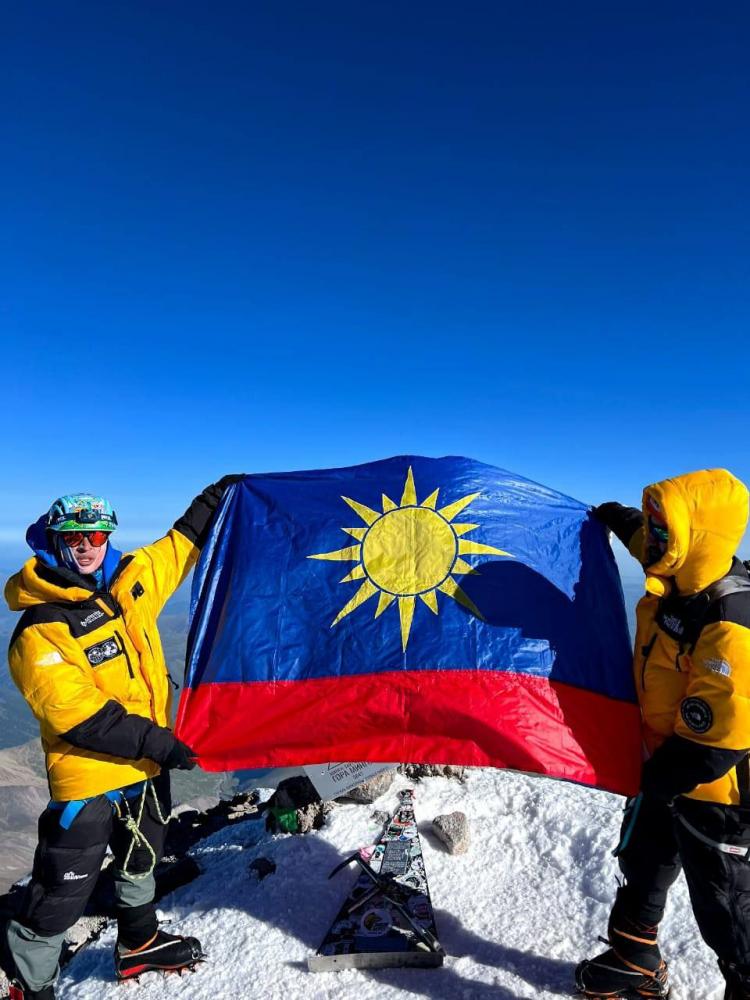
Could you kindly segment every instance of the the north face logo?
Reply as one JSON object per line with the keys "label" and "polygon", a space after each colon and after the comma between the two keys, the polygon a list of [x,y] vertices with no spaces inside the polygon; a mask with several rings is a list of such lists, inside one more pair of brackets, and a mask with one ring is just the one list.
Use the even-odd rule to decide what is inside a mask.
{"label": "the north face logo", "polygon": [[666,629],[680,636],[684,631],[684,625],[681,619],[673,615],[664,615],[662,621],[665,628]]}
{"label": "the north face logo", "polygon": [[113,637],[93,646],[86,648],[85,652],[89,661],[93,666],[97,666],[106,661],[120,655],[121,650],[117,642]]}

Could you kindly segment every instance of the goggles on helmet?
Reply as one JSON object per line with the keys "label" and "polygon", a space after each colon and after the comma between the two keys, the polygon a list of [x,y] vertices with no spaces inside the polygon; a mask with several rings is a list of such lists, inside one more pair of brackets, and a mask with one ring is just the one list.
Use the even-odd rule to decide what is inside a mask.
{"label": "goggles on helmet", "polygon": [[64,531],[58,532],[59,536],[66,545],[70,547],[76,547],[86,538],[93,547],[99,547],[106,543],[110,532],[102,530],[94,530],[92,531]]}

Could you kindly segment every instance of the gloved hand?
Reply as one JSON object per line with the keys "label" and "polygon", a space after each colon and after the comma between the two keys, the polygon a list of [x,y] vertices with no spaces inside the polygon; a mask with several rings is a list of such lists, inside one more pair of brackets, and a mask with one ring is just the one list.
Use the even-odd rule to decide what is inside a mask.
{"label": "gloved hand", "polygon": [[163,768],[169,769],[192,770],[197,765],[196,754],[187,744],[175,737],[173,737],[174,742],[172,747],[166,756],[160,763]]}
{"label": "gloved hand", "polygon": [[228,474],[221,478],[216,484],[222,492],[235,483],[241,481],[246,477],[247,473],[242,473],[240,474]]}
{"label": "gloved hand", "polygon": [[592,515],[606,527],[612,530],[612,523],[614,518],[616,518],[623,509],[622,505],[617,502],[609,501],[592,508]]}

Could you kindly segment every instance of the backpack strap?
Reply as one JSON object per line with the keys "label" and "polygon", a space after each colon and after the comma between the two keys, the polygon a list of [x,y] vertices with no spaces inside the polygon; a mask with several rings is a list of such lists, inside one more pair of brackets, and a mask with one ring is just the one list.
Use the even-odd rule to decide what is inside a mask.
{"label": "backpack strap", "polygon": [[712,583],[701,592],[689,599],[689,610],[686,616],[684,641],[688,642],[692,653],[699,638],[711,608],[719,601],[733,594],[744,592],[750,593],[750,578],[733,575],[728,575]]}
{"label": "backpack strap", "polygon": [[[718,601],[732,594],[743,592],[750,592],[750,578],[734,575],[728,575],[709,585],[700,595],[696,595],[696,601],[699,597],[701,601],[697,614],[691,623],[691,653],[695,647],[710,610]],[[735,767],[740,803],[741,809],[750,811],[750,754],[746,754]],[[750,562],[745,562],[741,565],[750,573]],[[750,850],[747,855],[750,859]]]}
{"label": "backpack strap", "polygon": [[744,809],[750,809],[750,755],[746,755],[736,766],[736,772],[740,802],[740,806]]}

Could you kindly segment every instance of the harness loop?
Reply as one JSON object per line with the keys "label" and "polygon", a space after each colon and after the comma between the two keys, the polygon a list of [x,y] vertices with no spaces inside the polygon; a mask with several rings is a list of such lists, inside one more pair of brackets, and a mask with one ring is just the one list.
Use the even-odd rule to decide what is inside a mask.
{"label": "harness loop", "polygon": [[[149,778],[144,784],[140,800],[137,817],[134,817],[127,798],[123,795],[121,800],[125,807],[124,812],[118,799],[112,803],[117,816],[131,834],[132,838],[121,871],[129,878],[136,881],[145,879],[152,875],[157,862],[157,858],[152,846],[140,828],[148,790],[151,790],[157,821],[165,827],[168,823],[171,816],[164,817],[152,782]],[[150,863],[148,869],[141,873],[133,873],[128,871],[128,865],[132,855],[137,846],[143,847],[150,857]]]}

